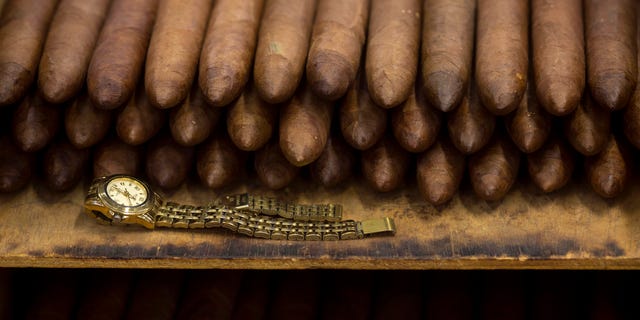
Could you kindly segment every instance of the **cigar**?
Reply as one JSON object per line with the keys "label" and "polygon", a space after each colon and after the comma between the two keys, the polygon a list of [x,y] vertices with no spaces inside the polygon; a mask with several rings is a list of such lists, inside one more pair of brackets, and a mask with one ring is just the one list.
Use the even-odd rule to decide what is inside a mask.
{"label": "cigar", "polygon": [[257,42],[257,37],[264,4],[264,0],[239,1],[233,0],[220,0],[214,2],[200,57],[199,68],[199,85],[206,97],[213,106],[226,106],[239,96],[243,89],[248,83],[252,68]]}
{"label": "cigar", "polygon": [[101,141],[107,134],[111,126],[112,118],[112,112],[109,110],[97,109],[92,103],[87,94],[84,93],[76,97],[73,102],[69,104],[65,111],[64,118],[65,131],[70,143],[77,148],[86,148],[94,145]]}
{"label": "cigar", "polygon": [[373,319],[420,319],[423,306],[424,292],[425,287],[422,276],[416,271],[399,271],[392,277],[382,277],[376,281],[376,293],[373,300]]}
{"label": "cigar", "polygon": [[365,39],[369,13],[369,0],[325,0],[318,2],[306,67],[306,74],[307,80],[315,94],[324,99],[334,101],[343,96],[356,77],[357,72]]}
{"label": "cigar", "polygon": [[129,144],[134,145],[139,145],[145,143],[156,135],[166,122],[166,112],[160,109],[153,107],[149,102],[141,85],[140,85],[125,107],[120,112],[117,117],[116,126],[116,131],[120,139]]}
{"label": "cigar", "polygon": [[534,88],[533,82],[529,80],[526,92],[516,110],[505,117],[505,126],[512,140],[521,151],[525,153],[532,153],[541,147],[547,139],[551,130],[551,116],[539,105]]}
{"label": "cigar", "polygon": [[158,320],[169,319],[173,319],[176,315],[184,280],[184,272],[180,270],[150,270],[138,273],[137,280],[129,294],[128,308],[123,319],[131,320],[142,319],[154,319]]}
{"label": "cigar", "polygon": [[93,174],[94,178],[108,176],[116,174],[123,174],[137,176],[141,174],[142,160],[142,152],[143,150],[141,146],[133,146],[123,142],[119,138],[112,137],[102,142],[93,149]]}
{"label": "cigar", "polygon": [[48,103],[41,98],[35,92],[31,92],[20,104],[13,114],[12,121],[12,127],[13,137],[20,149],[27,152],[33,152],[43,149],[56,135],[60,126],[61,118],[61,108]]}
{"label": "cigar", "polygon": [[241,286],[235,300],[232,314],[230,319],[239,320],[256,320],[265,319],[270,300],[270,293],[272,292],[271,283],[271,274],[274,271],[264,270],[251,270],[253,271],[244,273]]}
{"label": "cigar", "polygon": [[35,154],[22,151],[19,147],[16,146],[9,136],[3,135],[0,138],[0,193],[15,192],[25,187],[30,181],[32,176],[35,159]]}
{"label": "cigar", "polygon": [[48,28],[57,5],[57,1],[19,0],[9,0],[1,7],[0,24],[0,71],[0,107],[16,103],[26,94],[34,80]]}
{"label": "cigar", "polygon": [[470,180],[476,195],[482,199],[492,201],[500,200],[508,193],[517,178],[520,161],[520,152],[508,138],[498,135],[496,135],[488,145],[479,152],[470,157],[468,165]]}
{"label": "cigar", "polygon": [[341,131],[346,142],[354,148],[358,150],[365,150],[370,148],[382,138],[386,130],[387,122],[387,111],[374,103],[369,94],[366,83],[366,78],[364,74],[364,68],[361,68],[359,75],[347,92],[339,107],[339,118]]}
{"label": "cigar", "polygon": [[554,137],[539,149],[531,154],[527,154],[527,163],[529,175],[532,180],[543,192],[548,193],[552,192],[561,188],[568,183],[573,173],[575,162],[575,157],[573,149],[561,138]]}
{"label": "cigar", "polygon": [[284,188],[292,182],[298,174],[299,170],[299,167],[293,165],[283,155],[277,140],[272,140],[263,147],[255,152],[254,167],[258,177],[262,184],[271,189],[276,190]]}
{"label": "cigar", "polygon": [[189,94],[180,106],[172,109],[169,118],[169,125],[172,136],[177,143],[186,146],[194,146],[206,140],[214,129],[223,111],[219,108],[212,108],[206,101],[199,87],[195,83]]}
{"label": "cigar", "polygon": [[254,151],[259,149],[267,143],[272,136],[277,124],[278,118],[278,110],[277,106],[269,104],[260,98],[254,86],[248,83],[240,97],[229,107],[226,121],[228,133],[234,144],[240,149],[246,151]]}
{"label": "cigar", "polygon": [[146,173],[151,183],[165,189],[174,189],[181,185],[185,180],[193,165],[194,151],[194,147],[189,147],[181,146],[167,134],[160,134],[148,143],[145,164]]}
{"label": "cigar", "polygon": [[461,103],[456,109],[451,112],[447,113],[447,125],[449,136],[454,146],[464,154],[472,154],[477,152],[485,146],[490,140],[494,132],[496,120],[494,115],[492,114],[481,104],[474,84],[471,83],[468,90]]}
{"label": "cigar", "polygon": [[564,127],[565,137],[576,150],[585,156],[589,156],[597,154],[605,147],[610,130],[610,111],[602,107],[592,99],[589,93],[585,92],[582,103],[578,105],[575,111],[565,119]]}
{"label": "cigar", "polygon": [[202,319],[206,318],[223,319],[230,319],[233,311],[234,305],[242,284],[243,274],[242,270],[196,270],[191,271],[185,282],[185,293],[181,300],[178,311],[176,315],[176,319]]}
{"label": "cigar", "polygon": [[244,172],[245,154],[236,147],[231,141],[224,130],[217,132],[205,142],[197,147],[197,152],[196,169],[201,182],[208,188],[220,188],[228,185],[237,179]]}
{"label": "cigar", "polygon": [[96,270],[91,270],[84,280],[91,284],[85,287],[77,305],[77,310],[75,316],[79,319],[91,320],[110,319],[122,319],[129,304],[130,300],[129,294],[132,287],[135,272],[127,269],[100,269]]}
{"label": "cigar", "polygon": [[280,115],[279,141],[282,152],[289,162],[297,166],[303,166],[309,164],[318,158],[324,149],[329,134],[333,107],[333,103],[322,100],[315,96],[308,85],[304,85],[287,104],[282,107]]}
{"label": "cigar", "polygon": [[398,143],[405,149],[410,152],[417,153],[422,152],[429,148],[435,141],[440,130],[441,121],[439,112],[428,103],[422,88],[423,87],[420,83],[415,86],[408,99],[400,105],[391,111],[391,121],[393,133]]}
{"label": "cigar", "polygon": [[585,158],[585,169],[589,182],[596,193],[605,198],[612,198],[621,194],[626,187],[630,172],[627,147],[613,135],[609,135],[608,139],[604,147],[600,153]]}
{"label": "cigar", "polygon": [[393,137],[387,135],[373,147],[362,152],[361,157],[361,166],[364,177],[371,187],[377,191],[384,192],[388,192],[397,189],[403,181],[409,166],[411,157],[409,153],[398,144]]}
{"label": "cigar", "polygon": [[60,138],[47,147],[44,155],[43,164],[43,170],[45,182],[50,189],[57,191],[66,191],[71,189],[76,186],[81,179],[85,176],[90,154],[89,148],[79,149],[74,146],[65,138]]}
{"label": "cigar", "polygon": [[330,136],[320,157],[310,165],[310,171],[313,179],[326,187],[333,187],[338,185],[347,180],[350,176],[356,161],[356,156],[353,149],[345,142],[340,133],[334,131]]}
{"label": "cigar", "polygon": [[450,141],[446,136],[441,136],[429,149],[418,156],[417,163],[417,182],[420,193],[425,200],[434,205],[441,205],[449,201],[454,196],[458,189],[464,173],[465,165],[465,157]]}

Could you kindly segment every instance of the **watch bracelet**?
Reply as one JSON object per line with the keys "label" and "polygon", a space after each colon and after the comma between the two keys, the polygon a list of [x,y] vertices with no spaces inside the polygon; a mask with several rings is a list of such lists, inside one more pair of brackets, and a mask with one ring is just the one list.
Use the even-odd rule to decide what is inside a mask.
{"label": "watch bracelet", "polygon": [[351,220],[346,220],[338,222],[308,222],[270,216],[254,212],[246,211],[219,205],[201,206],[184,205],[171,202],[164,202],[157,211],[155,218],[155,227],[184,228],[210,228],[221,227],[253,237],[278,240],[349,240],[363,238],[365,234],[362,229],[361,223]]}
{"label": "watch bracelet", "polygon": [[223,200],[223,204],[233,207],[240,210],[273,216],[279,216],[288,219],[292,219],[298,221],[311,221],[322,222],[327,221],[334,222],[342,220],[342,206],[338,204],[314,204],[308,205],[304,204],[288,203],[278,199],[245,193],[230,196],[226,196]]}

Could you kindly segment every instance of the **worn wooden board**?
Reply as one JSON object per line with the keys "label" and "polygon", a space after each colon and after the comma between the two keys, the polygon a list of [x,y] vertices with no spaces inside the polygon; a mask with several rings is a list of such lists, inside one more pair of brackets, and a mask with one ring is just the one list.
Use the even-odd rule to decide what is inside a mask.
{"label": "worn wooden board", "polygon": [[336,242],[302,242],[253,239],[221,229],[197,230],[179,230],[159,229],[152,231],[133,226],[121,227],[100,225],[82,213],[82,204],[88,181],[69,193],[53,193],[36,181],[20,193],[0,195],[0,266],[23,267],[113,267],[150,268],[279,268],[420,269],[551,268],[574,269],[640,269],[640,189],[634,186],[623,196],[614,200],[602,200],[586,186],[576,182],[560,192],[549,195],[542,194],[526,182],[519,183],[503,202],[490,203],[477,199],[466,182],[452,203],[436,208],[419,198],[414,184],[406,186],[400,191],[384,194],[375,192],[357,180],[341,188],[328,190],[301,179],[289,188],[275,193],[252,183],[214,192],[190,181],[178,190],[163,194],[168,198],[187,203],[206,203],[219,195],[248,190],[302,202],[335,202],[344,205],[346,218],[362,219],[387,215],[395,219],[398,231],[395,236]]}

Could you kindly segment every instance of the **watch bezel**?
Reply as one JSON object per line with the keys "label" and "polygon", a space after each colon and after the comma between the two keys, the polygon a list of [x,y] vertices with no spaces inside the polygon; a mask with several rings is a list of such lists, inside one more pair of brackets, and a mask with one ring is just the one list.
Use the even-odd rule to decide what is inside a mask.
{"label": "watch bezel", "polygon": [[[154,194],[147,183],[135,177],[129,175],[118,174],[109,177],[103,181],[97,191],[98,198],[113,212],[126,216],[138,216],[146,213],[153,208],[154,200]],[[135,206],[128,206],[119,204],[110,197],[107,192],[107,187],[111,181],[123,178],[133,180],[142,185],[146,192],[147,197],[143,203]]]}

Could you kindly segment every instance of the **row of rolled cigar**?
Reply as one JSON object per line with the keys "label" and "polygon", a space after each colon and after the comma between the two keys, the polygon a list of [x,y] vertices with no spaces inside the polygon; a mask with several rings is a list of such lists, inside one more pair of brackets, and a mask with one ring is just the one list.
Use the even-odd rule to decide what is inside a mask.
{"label": "row of rolled cigar", "polygon": [[526,157],[530,179],[546,193],[562,188],[572,176],[576,162],[584,159],[586,176],[598,194],[611,198],[623,192],[630,169],[627,141],[640,148],[640,90],[636,89],[638,59],[637,4],[633,1],[527,1],[331,1],[224,1],[120,0],[91,2],[72,0],[41,2],[8,0],[0,18],[0,109],[6,116],[1,128],[3,153],[0,157],[1,191],[14,191],[27,184],[36,162],[53,190],[69,190],[84,176],[93,162],[93,175],[145,172],[153,184],[166,188],[177,188],[194,169],[205,186],[217,189],[231,183],[245,171],[249,160],[260,182],[273,190],[285,187],[294,180],[302,167],[309,167],[312,177],[327,187],[344,182],[359,164],[363,176],[376,191],[399,189],[414,166],[420,191],[433,205],[450,201],[466,172],[477,195],[486,200],[498,200],[505,196],[518,176],[521,158]]}
{"label": "row of rolled cigar", "polygon": [[484,319],[571,318],[581,314],[583,318],[626,319],[636,314],[634,287],[628,284],[629,274],[617,272],[579,272],[559,271],[515,272],[511,271],[475,272],[442,272],[346,270],[251,270],[146,270],[90,269],[84,270],[0,269],[0,297],[6,297],[0,301],[0,315],[7,319],[181,319],[192,318],[252,320],[257,319],[349,319],[353,320],[386,319],[399,316],[405,319]]}

